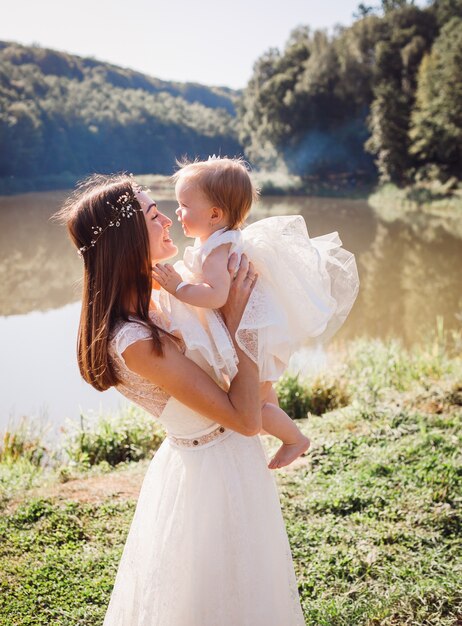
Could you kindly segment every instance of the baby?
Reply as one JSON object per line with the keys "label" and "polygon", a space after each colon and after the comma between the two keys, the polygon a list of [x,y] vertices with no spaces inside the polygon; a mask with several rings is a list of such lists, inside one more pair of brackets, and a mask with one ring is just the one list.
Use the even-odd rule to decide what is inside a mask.
{"label": "baby", "polygon": [[[225,331],[216,310],[223,306],[227,300],[231,279],[227,268],[230,254],[236,252],[240,255],[244,249],[240,228],[246,218],[257,195],[243,160],[222,158],[186,164],[174,175],[178,207],[176,213],[186,236],[196,239],[195,246],[186,249],[183,263],[158,265],[154,268],[153,276],[172,297],[170,301],[172,319],[183,317],[182,330],[189,328],[183,336],[187,347],[201,351],[210,365],[230,379],[236,372],[237,357],[230,338]],[[268,311],[259,311],[254,307],[260,319],[255,319],[246,327],[241,327],[236,335],[239,345],[258,363],[260,370],[263,432],[272,434],[283,442],[268,467],[272,469],[286,466],[308,449],[311,442],[300,431],[293,421],[277,404],[277,398],[271,382],[277,380],[287,365],[286,360],[269,347],[271,354],[266,354],[266,339],[273,329],[268,321]],[[259,275],[257,283],[260,296],[268,290],[264,278]],[[190,321],[185,324],[185,307],[189,307]],[[277,320],[278,312],[274,311],[269,317]],[[284,344],[284,337],[278,337],[278,344]],[[265,302],[271,306],[271,298]]]}

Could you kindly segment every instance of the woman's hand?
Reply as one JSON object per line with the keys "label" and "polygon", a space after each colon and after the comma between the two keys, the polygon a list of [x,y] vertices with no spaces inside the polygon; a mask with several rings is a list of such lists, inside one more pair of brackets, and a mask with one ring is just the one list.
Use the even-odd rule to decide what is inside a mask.
{"label": "woman's hand", "polygon": [[240,264],[236,274],[237,260],[237,255],[234,253],[229,257],[228,268],[231,278],[231,285],[228,298],[226,303],[220,310],[229,331],[232,336],[236,332],[253,288],[256,282],[258,276],[255,271],[252,263],[250,262],[245,254],[242,255]]}

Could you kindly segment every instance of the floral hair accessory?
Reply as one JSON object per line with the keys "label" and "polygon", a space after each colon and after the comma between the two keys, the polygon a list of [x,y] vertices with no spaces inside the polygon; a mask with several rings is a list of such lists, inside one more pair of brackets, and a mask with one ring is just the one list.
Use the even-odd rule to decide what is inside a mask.
{"label": "floral hair accessory", "polygon": [[[136,199],[135,193],[126,193],[118,197],[115,205],[108,201],[105,203],[113,208],[113,212],[111,217],[104,227],[100,226],[93,226],[92,229],[93,237],[89,245],[85,245],[79,248],[77,252],[80,257],[90,248],[95,246],[98,240],[109,227],[120,227],[121,223],[124,218],[128,219],[132,217],[135,211],[142,212],[142,208],[135,208],[134,203]],[[141,188],[136,188],[136,191],[141,191]]]}

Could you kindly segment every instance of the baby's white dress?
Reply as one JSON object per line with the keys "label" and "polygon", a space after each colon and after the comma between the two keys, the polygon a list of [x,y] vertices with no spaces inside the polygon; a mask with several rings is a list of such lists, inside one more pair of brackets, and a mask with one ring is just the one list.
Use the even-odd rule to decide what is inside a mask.
{"label": "baby's white dress", "polygon": [[[267,467],[268,461],[259,436],[246,437],[196,413],[126,367],[122,354],[129,345],[140,340],[151,340],[151,332],[142,322],[119,322],[114,331],[108,350],[122,382],[117,387],[122,394],[154,415],[166,429],[167,436],[150,463],[142,485],[134,516],[123,551],[103,626],[304,626],[291,554],[274,478]],[[164,317],[152,312],[152,321],[164,328],[169,327]]]}
{"label": "baby's white dress", "polygon": [[[197,238],[194,246],[187,247],[182,260],[173,265],[187,283],[202,283],[202,266],[211,251],[224,244],[230,244],[229,254],[235,252],[240,256],[244,251],[258,271],[258,280],[251,295],[236,335],[238,346],[259,365],[260,381],[276,381],[286,369],[289,359],[296,350],[311,343],[327,342],[344,322],[358,294],[359,280],[354,255],[343,248],[337,232],[310,239],[303,216],[274,216],[254,222],[242,230],[221,229],[212,234],[203,245]],[[237,356],[231,340],[219,314],[213,310],[185,304],[162,289],[160,302],[163,310],[169,315],[173,329],[180,329],[190,354],[197,353],[213,368],[216,376],[224,375],[231,381],[237,371]]]}

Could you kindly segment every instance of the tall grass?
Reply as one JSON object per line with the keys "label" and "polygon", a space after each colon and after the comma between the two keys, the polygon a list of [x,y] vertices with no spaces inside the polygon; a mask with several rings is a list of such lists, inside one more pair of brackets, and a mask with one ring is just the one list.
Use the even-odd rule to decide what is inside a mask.
{"label": "tall grass", "polygon": [[388,341],[359,339],[350,343],[339,374],[347,381],[348,391],[356,401],[368,403],[386,399],[394,391],[402,392],[421,387],[428,388],[433,382],[449,376],[460,368],[461,333],[457,331],[445,332],[442,319],[438,317],[434,333],[422,344],[406,349],[400,341],[393,339]]}
{"label": "tall grass", "polygon": [[47,454],[47,449],[43,442],[44,430],[43,426],[37,426],[37,424],[33,419],[23,416],[18,425],[14,427],[10,422],[3,434],[0,445],[0,463],[9,464],[16,462],[20,459],[25,460],[36,466],[40,466]]}
{"label": "tall grass", "polygon": [[294,419],[305,418],[308,413],[319,415],[352,404],[369,406],[381,401],[385,401],[394,393],[414,390],[418,388],[429,389],[433,383],[451,375],[460,368],[461,361],[459,357],[462,351],[462,334],[457,331],[446,332],[442,319],[438,318],[433,332],[422,344],[406,349],[398,339],[385,340],[361,338],[351,341],[342,354],[333,350],[330,355],[330,361],[324,372],[305,377],[288,373],[277,382],[276,389],[281,407]]}
{"label": "tall grass", "polygon": [[46,482],[65,482],[89,471],[107,471],[116,466],[150,457],[163,440],[164,434],[162,430],[152,417],[136,407],[132,407],[111,416],[102,414],[93,419],[82,414],[78,424],[69,422],[63,429],[63,437],[52,450],[43,443],[44,429],[37,426],[33,419],[23,418],[17,427],[10,425],[4,432],[0,449],[0,509],[10,501],[30,489]]}
{"label": "tall grass", "polygon": [[44,443],[44,439],[47,428],[42,422],[24,416],[16,426],[10,421],[1,437],[0,446],[0,508],[10,501],[16,494],[22,493],[43,481],[43,476],[46,471],[46,467],[53,463],[55,456],[55,451],[49,449]]}

